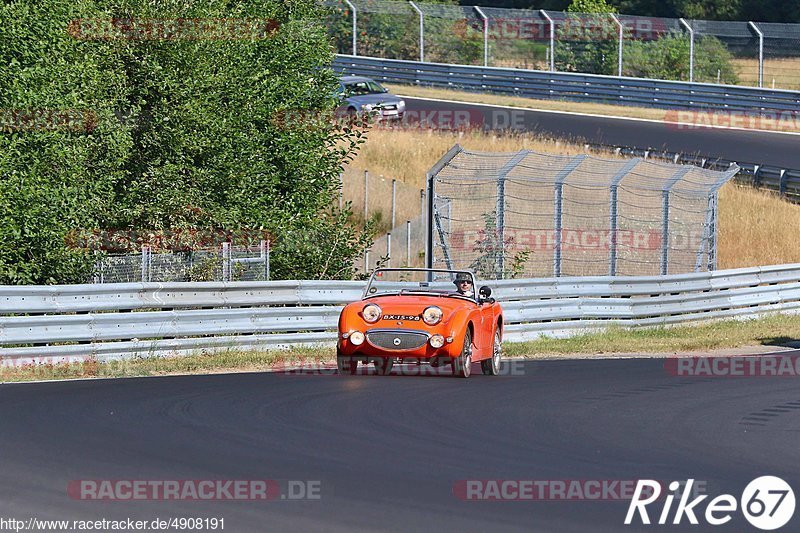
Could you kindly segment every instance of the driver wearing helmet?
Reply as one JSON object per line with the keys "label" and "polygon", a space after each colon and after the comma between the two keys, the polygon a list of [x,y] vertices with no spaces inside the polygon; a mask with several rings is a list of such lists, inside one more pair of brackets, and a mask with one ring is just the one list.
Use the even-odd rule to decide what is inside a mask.
{"label": "driver wearing helmet", "polygon": [[470,275],[466,273],[458,273],[455,278],[453,282],[455,284],[457,292],[461,295],[469,297],[474,297],[474,292],[472,279]]}

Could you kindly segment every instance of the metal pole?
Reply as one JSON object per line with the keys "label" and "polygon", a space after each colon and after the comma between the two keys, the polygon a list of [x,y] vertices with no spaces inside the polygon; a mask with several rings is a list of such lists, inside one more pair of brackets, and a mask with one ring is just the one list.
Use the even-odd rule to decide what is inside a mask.
{"label": "metal pole", "polygon": [[[433,235],[434,193],[434,180],[432,174],[428,173],[426,176],[428,189],[427,198],[427,213],[426,236],[426,250],[425,259],[427,268],[433,268],[434,257],[433,256]],[[425,198],[423,195],[423,205]]]}
{"label": "metal pole", "polygon": [[357,11],[354,5],[348,0],[344,0],[348,5],[352,11],[353,15],[352,20],[352,55],[357,56]]}
{"label": "metal pole", "polygon": [[475,10],[483,21],[484,45],[484,66],[488,66],[488,34],[489,22],[488,18],[479,6],[474,6]]}
{"label": "metal pole", "polygon": [[764,57],[764,35],[763,33],[754,22],[750,21],[748,23],[754,30],[757,34],[759,38],[759,87],[763,87],[763,79]]}
{"label": "metal pole", "polygon": [[406,226],[407,235],[406,238],[406,251],[407,261],[406,266],[411,266],[411,221],[407,219]]}
{"label": "metal pole", "polygon": [[623,46],[624,30],[623,26],[615,14],[611,13],[610,15],[611,17],[617,25],[619,30],[619,38],[618,61],[618,76],[622,78],[623,66]]}
{"label": "metal pole", "polygon": [[231,258],[231,242],[222,242],[223,270],[223,277],[222,281],[225,282],[230,281],[231,273],[231,266],[230,262]]}
{"label": "metal pole", "polygon": [[365,225],[369,219],[368,205],[369,197],[368,189],[369,187],[369,175],[367,169],[364,172],[364,221]]}
{"label": "metal pole", "polygon": [[396,222],[396,179],[392,179],[391,202],[391,228],[394,229]]}
{"label": "metal pole", "polygon": [[420,62],[424,62],[424,15],[422,11],[417,6],[413,1],[409,0],[409,3],[415,11],[419,14],[420,28],[419,32],[420,40],[419,48],[420,54]]}
{"label": "metal pole", "polygon": [[688,23],[685,19],[681,18],[679,20],[682,25],[688,30],[690,36],[690,40],[689,77],[689,83],[693,82],[694,58],[694,48],[695,42],[694,31],[692,27]]}
{"label": "metal pole", "polygon": [[151,250],[150,246],[143,246],[141,254],[142,254],[141,263],[141,283],[149,282],[149,274],[150,252]]}
{"label": "metal pole", "polygon": [[267,239],[265,249],[265,280],[268,281],[270,280],[270,263],[271,241]]}
{"label": "metal pole", "polygon": [[391,267],[392,247],[392,235],[390,231],[388,234],[387,232],[387,267]]}
{"label": "metal pole", "polygon": [[563,182],[555,183],[554,208],[554,245],[553,266],[554,277],[560,277],[561,273],[561,255],[562,257],[561,243],[563,216]]}
{"label": "metal pole", "polygon": [[609,276],[615,276],[617,268],[617,260],[618,238],[617,234],[618,228],[618,188],[623,179],[638,165],[641,159],[634,158],[624,165],[616,175],[612,179],[610,185],[610,206],[609,204],[610,218],[609,223],[610,229]]}
{"label": "metal pole", "polygon": [[420,215],[421,221],[425,222],[424,221],[425,207],[425,191],[424,189],[420,189]]}
{"label": "metal pole", "polygon": [[549,22],[550,28],[550,71],[553,72],[555,71],[555,64],[554,60],[555,50],[555,25],[553,19],[547,14],[545,10],[540,10],[540,12],[545,19]]}

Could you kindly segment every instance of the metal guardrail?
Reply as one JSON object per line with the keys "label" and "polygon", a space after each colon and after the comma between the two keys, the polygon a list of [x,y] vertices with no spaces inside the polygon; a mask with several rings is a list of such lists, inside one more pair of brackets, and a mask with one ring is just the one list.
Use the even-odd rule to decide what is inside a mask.
{"label": "metal guardrail", "polygon": [[332,67],[338,73],[367,76],[386,83],[406,84],[504,94],[534,98],[617,104],[669,109],[697,109],[735,111],[754,113],[783,111],[792,112],[800,108],[800,92],[759,88],[584,74],[537,71],[531,70],[432,63],[346,55],[337,55]]}
{"label": "metal guardrail", "polygon": [[[92,357],[102,360],[160,355],[181,355],[204,350],[263,349],[334,342],[338,314],[344,304],[360,298],[364,285],[361,281],[279,281],[271,282],[148,283],[58,286],[0,286],[0,364],[65,360]],[[739,316],[747,317],[777,311],[800,311],[800,264],[665,276],[631,277],[593,277],[505,280],[491,283],[496,297],[503,303],[506,340],[517,341],[546,335],[561,336],[617,325],[631,327],[662,325]]]}

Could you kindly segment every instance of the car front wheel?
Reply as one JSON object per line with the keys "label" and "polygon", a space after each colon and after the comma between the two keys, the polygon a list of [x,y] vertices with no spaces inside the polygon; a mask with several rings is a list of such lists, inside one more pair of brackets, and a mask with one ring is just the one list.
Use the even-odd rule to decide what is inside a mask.
{"label": "car front wheel", "polygon": [[472,337],[471,333],[468,329],[464,338],[464,345],[461,354],[457,357],[453,359],[453,374],[458,377],[467,378],[471,375],[472,355]]}
{"label": "car front wheel", "polygon": [[499,374],[500,370],[500,363],[502,352],[501,338],[499,328],[495,333],[493,347],[492,357],[489,359],[481,361],[482,374],[487,375],[491,375],[495,376]]}

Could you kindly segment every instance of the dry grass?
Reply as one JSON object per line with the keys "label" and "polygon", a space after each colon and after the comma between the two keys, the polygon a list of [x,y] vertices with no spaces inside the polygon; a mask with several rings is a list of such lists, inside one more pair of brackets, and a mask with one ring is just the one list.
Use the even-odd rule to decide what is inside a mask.
{"label": "dry grass", "polygon": [[[766,87],[779,89],[792,90],[800,90],[800,58],[765,58],[764,65],[764,86]],[[758,86],[758,59],[734,59],[733,62],[739,76],[740,85]]]}
{"label": "dry grass", "polygon": [[[369,133],[369,139],[352,165],[358,181],[350,186],[349,193],[363,198],[362,171],[367,168],[375,176],[394,177],[404,183],[415,196],[424,185],[425,174],[446,151],[457,143],[471,150],[509,152],[525,148],[543,152],[570,155],[585,152],[583,146],[524,135],[509,136],[478,132],[453,133],[420,131],[374,130]],[[720,191],[718,263],[719,268],[730,268],[800,262],[800,249],[797,245],[795,231],[786,228],[800,228],[800,206],[780,199],[776,194],[728,184]],[[402,221],[419,212],[417,200],[406,204]],[[371,203],[386,202],[386,196],[371,192]],[[602,153],[600,157],[612,157]]]}

